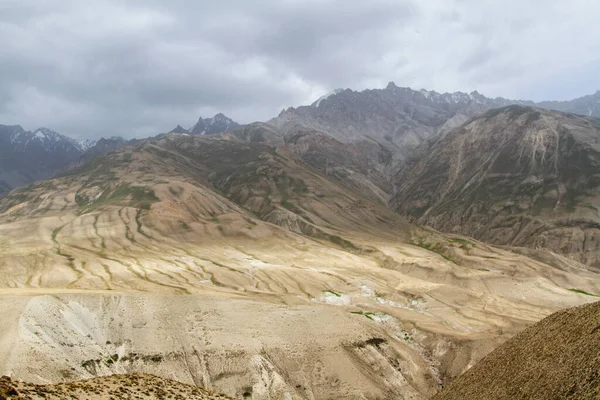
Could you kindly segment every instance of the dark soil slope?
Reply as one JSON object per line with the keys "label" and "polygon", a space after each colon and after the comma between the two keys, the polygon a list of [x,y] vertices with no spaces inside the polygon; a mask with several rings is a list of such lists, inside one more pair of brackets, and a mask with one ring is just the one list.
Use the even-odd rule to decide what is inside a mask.
{"label": "dark soil slope", "polygon": [[483,399],[498,400],[532,399],[547,400],[557,399],[595,400],[600,399],[600,301],[555,313],[527,329],[491,353],[477,364],[454,381],[451,385],[434,397],[434,400],[450,400]]}

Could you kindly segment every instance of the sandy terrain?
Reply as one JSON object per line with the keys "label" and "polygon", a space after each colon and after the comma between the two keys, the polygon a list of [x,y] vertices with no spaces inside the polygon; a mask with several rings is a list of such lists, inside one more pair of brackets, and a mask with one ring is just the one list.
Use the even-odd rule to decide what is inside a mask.
{"label": "sandy terrain", "polygon": [[70,234],[81,241],[76,245],[56,234],[61,253],[74,257],[73,268],[60,264],[61,255],[51,254],[55,242],[45,241],[27,258],[41,257],[49,267],[21,277],[5,283],[0,299],[4,325],[0,335],[0,372],[33,383],[52,383],[119,373],[146,372],[242,398],[248,392],[256,399],[398,398],[423,399],[433,395],[440,387],[509,337],[555,310],[595,299],[569,290],[576,287],[593,293],[599,291],[597,276],[565,261],[565,270],[477,242],[461,243],[425,230],[415,230],[415,240],[444,244],[448,257],[423,248],[428,244],[413,245],[365,235],[346,235],[348,239],[374,250],[366,253],[343,251],[268,225],[251,228],[269,230],[262,236],[205,240],[197,244],[182,242],[157,247],[159,231],[143,227],[149,237],[133,232],[126,251],[118,248],[126,240],[115,233],[127,231],[123,224],[102,224],[100,217],[96,234],[87,230]]}

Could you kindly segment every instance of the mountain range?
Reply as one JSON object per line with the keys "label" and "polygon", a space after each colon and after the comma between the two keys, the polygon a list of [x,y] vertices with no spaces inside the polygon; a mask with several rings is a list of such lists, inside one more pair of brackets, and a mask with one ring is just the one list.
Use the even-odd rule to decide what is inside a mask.
{"label": "mountain range", "polygon": [[[441,93],[398,87],[391,81],[385,89],[357,91],[338,89],[307,106],[283,110],[277,118],[242,126],[220,113],[211,118],[201,118],[189,130],[178,125],[171,133],[202,135],[221,135],[253,143],[261,143],[293,153],[310,166],[368,198],[390,206],[413,221],[448,231],[457,232],[502,245],[548,248],[592,266],[600,263],[595,241],[597,218],[593,199],[596,119],[586,116],[599,114],[600,92],[567,102],[534,102],[499,98],[488,98],[476,92]],[[138,141],[114,137],[97,141],[79,142],[44,128],[28,133],[20,127],[1,126],[2,154],[0,165],[0,197],[13,188],[72,169],[105,153]],[[467,178],[474,165],[483,165],[491,156],[496,161],[489,172],[480,171],[475,181]],[[499,161],[514,167],[503,170],[505,185],[496,187],[488,176],[498,176]],[[464,185],[468,185],[470,194],[498,192],[492,202],[474,198],[467,200]],[[578,112],[583,117],[577,118],[564,114],[540,111],[545,106]],[[462,137],[480,138],[464,149]],[[531,187],[527,202],[522,191]],[[575,184],[572,177],[579,172],[583,173]],[[435,170],[445,172],[438,179]],[[551,144],[557,134],[559,143]],[[449,170],[455,178],[448,180]],[[456,159],[461,153],[467,158]],[[486,114],[490,110],[505,110]],[[523,129],[530,131],[523,137]]]}
{"label": "mountain range", "polygon": [[4,196],[13,188],[38,180],[49,178],[58,170],[69,163],[74,161],[95,145],[93,140],[77,141],[46,128],[41,128],[32,132],[26,131],[20,126],[10,126],[0,125],[0,197]]}
{"label": "mountain range", "polygon": [[[391,81],[385,89],[375,89],[358,92],[347,89],[338,89],[316,101],[312,105],[285,109],[279,116],[265,123],[257,123],[249,129],[276,133],[279,138],[301,131],[318,132],[343,143],[354,143],[369,161],[367,177],[377,182],[376,196],[391,196],[393,184],[391,178],[420,144],[433,136],[445,133],[488,110],[514,104],[526,105],[589,116],[600,117],[600,92],[569,101],[548,101],[537,103],[528,101],[486,97],[475,91],[470,93],[442,93],[398,87]],[[0,143],[2,147],[0,166],[0,197],[4,196],[9,190],[36,180],[50,177],[79,158],[88,159],[128,142],[122,139],[112,138],[101,140],[99,145],[92,139],[78,141],[45,128],[40,128],[33,132],[26,132],[19,126],[0,126]],[[243,126],[219,112],[213,118],[201,118],[189,130],[178,125],[170,133],[215,134],[238,130]],[[351,168],[346,168],[340,173],[357,172]]]}
{"label": "mountain range", "polygon": [[[95,392],[110,391],[113,379],[129,379],[139,373],[156,375],[237,398],[265,399],[399,399],[460,398],[465,393],[504,393],[514,397],[519,388],[535,394],[535,386],[522,386],[537,369],[522,364],[514,382],[502,367],[518,361],[518,353],[546,342],[539,326],[550,326],[557,344],[567,326],[568,341],[592,348],[596,307],[586,307],[534,324],[560,309],[591,303],[600,295],[598,192],[600,121],[594,117],[598,93],[568,103],[574,113],[541,108],[545,104],[487,98],[476,92],[447,94],[401,88],[391,83],[384,89],[362,91],[336,90],[308,106],[288,109],[269,121],[239,125],[221,114],[150,138],[127,140],[115,137],[84,144],[46,130],[26,132],[21,127],[2,127],[4,175],[21,177],[4,185],[20,184],[0,200],[0,308],[4,320],[0,336],[0,374],[10,374],[32,384],[16,385],[3,377],[0,390],[64,392],[61,382],[87,380]],[[555,386],[593,378],[594,357],[587,357],[565,378],[553,373]],[[543,356],[557,352],[542,353],[536,365],[551,371]],[[145,375],[131,385],[144,386],[154,379]],[[594,392],[584,385],[571,393],[586,395]],[[500,376],[502,384],[481,384],[491,377]],[[564,354],[575,354],[579,345],[564,346]],[[164,381],[175,392],[190,388]],[[76,393],[87,384],[74,383],[71,389]]]}
{"label": "mountain range", "polygon": [[[12,189],[34,181],[48,178],[60,172],[65,168],[70,169],[107,152],[130,143],[135,143],[136,139],[128,140],[118,137],[102,138],[98,140],[88,139],[76,140],[46,128],[40,128],[32,132],[26,131],[20,126],[8,126],[0,125],[0,198],[4,196]],[[224,115],[220,113],[211,118],[200,118],[196,124],[188,130],[178,126],[171,132],[207,135],[230,131],[240,125]]]}
{"label": "mountain range", "polygon": [[574,260],[538,251],[523,255],[459,235],[448,235],[413,225],[382,203],[315,168],[288,147],[247,141],[232,133],[225,135],[167,134],[119,147],[57,177],[12,190],[0,203],[0,286],[4,328],[0,332],[0,369],[34,384],[85,379],[123,373],[152,373],[238,398],[344,399],[429,398],[480,358],[526,327],[558,309],[590,302],[600,290],[600,277]]}

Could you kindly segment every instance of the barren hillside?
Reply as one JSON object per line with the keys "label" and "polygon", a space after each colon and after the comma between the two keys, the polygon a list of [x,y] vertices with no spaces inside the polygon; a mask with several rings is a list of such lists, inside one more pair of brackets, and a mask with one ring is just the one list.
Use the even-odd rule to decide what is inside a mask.
{"label": "barren hillside", "polygon": [[45,385],[36,385],[12,380],[7,377],[0,378],[0,399],[29,399],[33,400],[42,399],[54,400],[73,399],[87,399],[91,400],[114,399],[164,399],[199,400],[226,400],[232,398],[222,395],[214,394],[194,386],[184,384],[150,375],[132,374],[128,375],[115,375],[82,381]]}
{"label": "barren hillside", "polygon": [[401,171],[397,178],[398,190],[391,203],[392,207],[415,222],[444,231],[465,234],[490,243],[550,250],[596,268],[600,265],[600,229],[598,188],[600,183],[597,172],[600,166],[600,120],[576,115],[519,106],[513,106],[489,112],[434,142],[430,147],[420,149],[423,157],[415,163]]}
{"label": "barren hillside", "polygon": [[172,134],[111,152],[62,177],[15,190],[0,202],[0,308],[3,313],[3,328],[0,334],[0,373],[37,384],[65,382],[115,374],[150,373],[239,398],[344,399],[426,399],[498,345],[531,324],[558,309],[593,301],[591,294],[600,292],[600,278],[576,262],[550,253],[522,255],[459,236],[417,228],[382,205],[341,184],[286,152],[263,144]]}

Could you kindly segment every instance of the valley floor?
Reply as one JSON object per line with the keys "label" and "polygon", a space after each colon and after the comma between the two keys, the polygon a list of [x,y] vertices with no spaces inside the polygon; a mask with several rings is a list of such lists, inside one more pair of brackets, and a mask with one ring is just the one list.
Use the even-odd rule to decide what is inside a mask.
{"label": "valley floor", "polygon": [[[70,252],[81,267],[75,285],[63,284],[64,288],[35,287],[35,282],[59,281],[73,275],[65,269],[30,277],[30,286],[0,289],[3,327],[0,331],[0,373],[25,381],[42,384],[79,380],[114,374],[149,373],[240,398],[339,399],[426,399],[509,337],[557,309],[592,301],[596,298],[568,290],[573,287],[598,292],[598,278],[557,256],[557,267],[464,238],[444,236],[418,228],[411,243],[400,243],[380,237],[347,234],[347,239],[370,251],[342,251],[305,238],[284,242],[276,238],[250,241],[239,238],[204,244],[152,247],[155,242],[138,234],[127,253],[94,251],[91,247],[63,245],[60,252]],[[105,254],[108,261],[98,261],[97,253]]]}

